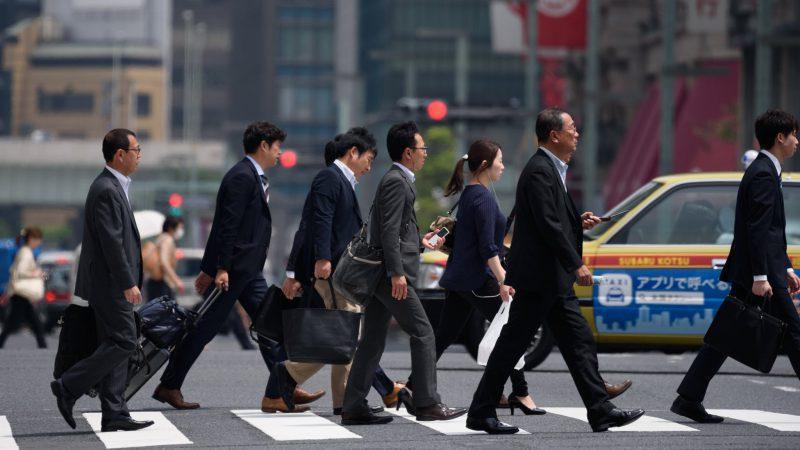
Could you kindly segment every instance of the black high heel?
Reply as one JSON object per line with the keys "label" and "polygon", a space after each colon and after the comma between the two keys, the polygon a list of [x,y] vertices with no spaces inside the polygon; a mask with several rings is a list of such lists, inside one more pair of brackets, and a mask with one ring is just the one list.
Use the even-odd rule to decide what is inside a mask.
{"label": "black high heel", "polygon": [[397,400],[398,398],[396,409],[399,410],[401,406],[404,406],[407,412],[412,415],[416,415],[416,411],[413,402],[413,397],[411,393],[408,389],[404,388],[399,391],[397,395]]}
{"label": "black high heel", "polygon": [[542,415],[546,414],[546,410],[537,407],[533,408],[529,408],[521,402],[517,396],[511,395],[508,399],[508,403],[510,410],[511,415],[514,415],[514,409],[518,408],[526,415]]}

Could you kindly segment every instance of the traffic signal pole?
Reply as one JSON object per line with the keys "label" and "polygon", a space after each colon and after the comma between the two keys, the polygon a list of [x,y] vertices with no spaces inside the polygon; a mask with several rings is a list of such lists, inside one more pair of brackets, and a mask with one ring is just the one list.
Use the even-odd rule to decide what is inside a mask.
{"label": "traffic signal pole", "polygon": [[537,40],[538,35],[537,12],[537,0],[527,0],[527,17],[526,21],[527,29],[527,46],[524,77],[525,76],[524,88],[525,98],[525,106],[528,110],[530,115],[525,119],[525,134],[528,144],[528,155],[522,158],[523,162],[533,153],[536,148],[536,142],[534,124],[539,102],[537,85],[538,81]]}
{"label": "traffic signal pole", "polygon": [[601,213],[597,210],[600,206],[597,191],[598,115],[599,57],[598,53],[600,1],[588,1],[588,30],[586,56],[585,96],[585,108],[582,145],[580,153],[583,183],[583,204],[585,209]]}

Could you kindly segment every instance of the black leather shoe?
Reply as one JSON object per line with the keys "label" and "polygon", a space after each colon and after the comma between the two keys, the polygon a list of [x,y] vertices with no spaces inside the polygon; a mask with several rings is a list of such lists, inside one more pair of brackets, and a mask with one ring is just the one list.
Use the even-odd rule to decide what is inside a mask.
{"label": "black leather shoe", "polygon": [[[369,406],[370,412],[374,414],[376,414],[384,411],[384,408],[380,406]],[[338,408],[333,408],[333,415],[339,416],[342,415],[342,407],[336,407]]]}
{"label": "black leather shoe", "polygon": [[430,406],[416,408],[415,414],[417,421],[426,421],[449,420],[454,419],[463,415],[467,412],[467,408],[451,408],[441,402]]}
{"label": "black leather shoe", "polygon": [[76,423],[73,416],[73,408],[76,400],[68,393],[59,380],[55,380],[50,383],[52,393],[55,395],[58,409],[64,419],[72,429],[76,429]]}
{"label": "black leather shoe", "polygon": [[388,416],[380,416],[370,412],[362,414],[351,414],[346,412],[342,412],[341,419],[341,425],[369,425],[386,424],[392,421],[394,417]]}
{"label": "black leather shoe", "polygon": [[620,427],[632,423],[644,415],[645,411],[641,409],[629,410],[622,410],[618,408],[615,408],[604,414],[589,415],[589,424],[594,432],[603,432],[612,427]]}
{"label": "black leather shoe", "polygon": [[152,421],[137,421],[127,417],[117,419],[106,422],[101,425],[101,432],[124,431],[133,431],[149,427],[155,423]]}
{"label": "black leather shoe", "polygon": [[700,402],[694,402],[686,399],[679,395],[672,404],[670,411],[674,413],[688,418],[699,423],[720,423],[724,421],[724,418],[719,416],[713,415],[708,413]]}
{"label": "black leather shoe", "polygon": [[489,434],[514,434],[519,432],[519,428],[504,424],[495,418],[477,418],[468,416],[466,422],[466,427],[472,430],[483,431]]}
{"label": "black leather shoe", "polygon": [[285,362],[276,363],[276,380],[278,384],[278,389],[282,399],[283,399],[289,409],[290,410],[294,409],[295,404],[294,399],[294,392],[297,384],[291,376],[285,366]]}

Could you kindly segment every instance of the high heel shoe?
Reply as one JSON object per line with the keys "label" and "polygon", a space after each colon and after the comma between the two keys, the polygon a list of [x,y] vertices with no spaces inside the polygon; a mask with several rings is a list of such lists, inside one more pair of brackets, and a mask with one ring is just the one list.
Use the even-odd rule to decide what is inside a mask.
{"label": "high heel shoe", "polygon": [[407,412],[412,415],[416,415],[416,410],[413,403],[413,397],[410,391],[406,388],[402,388],[397,395],[397,404],[396,409],[399,410],[401,406],[404,406]]}
{"label": "high heel shoe", "polygon": [[514,415],[515,408],[519,408],[525,415],[542,415],[546,414],[546,410],[537,407],[531,408],[528,407],[521,402],[517,396],[511,395],[508,399],[508,403],[510,410],[511,415]]}

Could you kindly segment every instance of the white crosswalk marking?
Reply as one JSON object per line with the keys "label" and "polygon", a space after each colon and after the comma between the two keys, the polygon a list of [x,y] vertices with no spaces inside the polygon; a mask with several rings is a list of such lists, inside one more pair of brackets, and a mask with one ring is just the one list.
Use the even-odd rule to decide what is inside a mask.
{"label": "white crosswalk marking", "polygon": [[719,409],[709,409],[708,413],[756,424],[780,431],[800,432],[800,416],[796,415],[769,412],[758,410],[720,409]]}
{"label": "white crosswalk marking", "polygon": [[137,411],[130,414],[132,418],[139,421],[148,420],[155,421],[152,426],[137,431],[101,432],[101,413],[84,413],[83,415],[104,445],[109,449],[120,448],[177,445],[193,444],[190,440],[184,435],[160,412]]}
{"label": "white crosswalk marking", "polygon": [[794,387],[784,386],[775,386],[774,385],[775,389],[780,390],[786,392],[795,393],[800,392],[800,389]]}
{"label": "white crosswalk marking", "polygon": [[0,449],[16,450],[19,448],[16,443],[13,437],[11,428],[6,416],[0,416]]}
{"label": "white crosswalk marking", "polygon": [[325,418],[318,416],[311,412],[297,413],[264,413],[259,410],[232,410],[231,412],[274,439],[278,441],[305,440],[352,439],[360,439],[360,436],[337,424]]}
{"label": "white crosswalk marking", "polygon": [[[645,415],[633,423],[620,427],[610,428],[611,431],[646,432],[677,432],[698,431],[697,429],[661,418]],[[543,407],[550,413],[569,417],[583,421],[588,423],[587,413],[585,408],[573,408]]]}
{"label": "white crosswalk marking", "polygon": [[[408,413],[404,407],[399,410],[389,408],[387,412],[424,426],[445,435],[455,436],[464,435],[474,435],[485,434],[487,432],[471,430],[466,427],[466,415],[450,420],[440,421],[418,421],[415,416]],[[521,429],[518,434],[531,434]]]}

